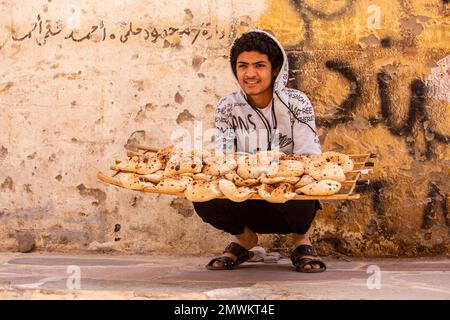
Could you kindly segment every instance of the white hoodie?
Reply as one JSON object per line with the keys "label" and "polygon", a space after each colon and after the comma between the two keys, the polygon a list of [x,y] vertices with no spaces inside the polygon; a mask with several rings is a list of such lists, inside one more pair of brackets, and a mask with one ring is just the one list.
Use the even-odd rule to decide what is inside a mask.
{"label": "white hoodie", "polygon": [[217,147],[228,154],[236,151],[254,153],[258,151],[273,150],[279,149],[288,154],[321,154],[320,142],[316,132],[314,108],[305,94],[298,90],[287,88],[288,76],[289,69],[287,56],[284,49],[275,37],[261,30],[249,30],[253,32],[263,32],[273,39],[283,53],[283,65],[274,83],[273,103],[271,119],[267,119],[263,116],[262,112],[248,103],[246,93],[242,90],[226,95],[218,103],[215,114],[216,137]]}

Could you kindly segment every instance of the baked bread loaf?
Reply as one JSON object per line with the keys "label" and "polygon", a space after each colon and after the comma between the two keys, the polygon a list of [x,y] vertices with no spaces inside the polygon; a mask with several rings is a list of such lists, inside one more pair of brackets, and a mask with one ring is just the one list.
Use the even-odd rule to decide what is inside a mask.
{"label": "baked bread loaf", "polygon": [[298,194],[319,196],[336,194],[341,188],[341,182],[347,181],[345,173],[352,171],[354,164],[349,156],[341,153],[329,151],[319,155],[306,155],[284,154],[278,150],[260,152],[253,154],[238,152],[228,156],[217,150],[201,150],[197,149],[187,150],[176,149],[173,145],[159,149],[156,153],[128,151],[128,160],[118,160],[111,168],[120,172],[120,181],[125,188],[141,191],[147,191],[171,194],[183,193],[188,200],[195,201],[206,201],[217,198],[225,197],[236,202],[240,202],[250,199],[256,193],[263,199],[270,202],[283,203],[293,198]]}
{"label": "baked bread loaf", "polygon": [[320,180],[322,181],[317,181],[295,190],[295,192],[300,194],[301,193],[308,195],[314,196],[315,195],[332,195],[336,193],[340,190],[341,186],[342,185],[338,182],[333,180]]}
{"label": "baked bread loaf", "polygon": [[275,186],[267,184],[261,184],[258,188],[258,194],[264,199],[272,203],[283,203],[294,198],[296,195],[294,187],[288,183],[281,183]]}
{"label": "baked bread loaf", "polygon": [[219,182],[219,188],[222,193],[229,199],[235,202],[241,202],[249,199],[256,191],[252,190],[251,188],[245,187],[236,187],[236,185],[232,182],[226,179],[220,179]]}
{"label": "baked bread loaf", "polygon": [[217,198],[221,197],[223,195],[219,188],[218,180],[210,181],[201,181],[197,180],[188,184],[186,189],[184,192],[185,197],[189,200],[195,202],[202,202],[211,200]]}

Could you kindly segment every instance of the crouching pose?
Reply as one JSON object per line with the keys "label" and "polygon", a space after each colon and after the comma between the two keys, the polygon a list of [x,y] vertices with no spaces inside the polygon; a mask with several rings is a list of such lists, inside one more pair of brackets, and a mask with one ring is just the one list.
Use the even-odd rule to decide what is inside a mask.
{"label": "crouching pose", "polygon": [[[278,149],[287,154],[321,154],[321,149],[316,130],[314,109],[306,95],[298,90],[287,88],[288,74],[288,61],[285,51],[278,41],[269,33],[259,30],[252,30],[239,37],[233,44],[230,54],[230,61],[232,70],[241,90],[227,95],[221,99],[216,108],[215,122],[217,131],[218,148],[228,154],[235,152],[255,153],[261,151]],[[229,270],[250,259],[253,253],[249,250],[258,243],[257,233],[264,234],[274,233],[279,234],[292,234],[295,247],[290,258],[297,272],[324,272],[327,266],[316,255],[309,238],[309,229],[321,205],[317,200],[288,201],[284,203],[272,203],[261,200],[248,200],[244,202],[235,202],[225,199],[216,199],[205,202],[194,202],[194,208],[203,221],[234,236],[233,240],[225,249],[222,256],[213,259],[207,264],[207,268],[213,270]]]}

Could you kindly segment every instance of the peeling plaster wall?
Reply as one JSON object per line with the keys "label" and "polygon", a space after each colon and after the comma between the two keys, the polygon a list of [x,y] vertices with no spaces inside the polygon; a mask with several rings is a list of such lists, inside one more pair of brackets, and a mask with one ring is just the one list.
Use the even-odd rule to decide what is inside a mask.
{"label": "peeling plaster wall", "polygon": [[[255,27],[271,30],[287,49],[291,66],[290,85],[306,92],[315,106],[322,149],[356,153],[376,152],[380,155],[371,185],[359,192],[363,195],[358,201],[325,202],[315,221],[312,235],[320,254],[340,253],[364,256],[449,254],[450,207],[450,125],[450,43],[450,4],[441,0],[356,0],[316,1],[310,0],[192,1],[50,1],[4,0],[0,5],[0,249],[14,251],[20,246],[48,250],[115,250],[137,253],[209,253],[220,251],[228,240],[226,235],[205,224],[197,217],[188,201],[175,197],[144,194],[108,186],[95,180],[97,170],[107,171],[111,159],[124,157],[124,148],[140,142],[157,146],[166,145],[175,129],[191,129],[196,121],[201,121],[203,131],[213,126],[214,107],[221,96],[236,89],[228,64],[228,52],[233,39],[243,31]],[[290,247],[289,236],[263,235],[260,243],[270,249],[283,251]]]}

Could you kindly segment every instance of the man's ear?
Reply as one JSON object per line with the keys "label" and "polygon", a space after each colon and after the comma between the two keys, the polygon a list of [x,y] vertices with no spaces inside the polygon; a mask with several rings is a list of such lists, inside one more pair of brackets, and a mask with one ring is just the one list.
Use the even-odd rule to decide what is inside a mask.
{"label": "man's ear", "polygon": [[281,67],[278,67],[274,69],[273,72],[273,76],[276,77],[277,77],[281,69]]}

